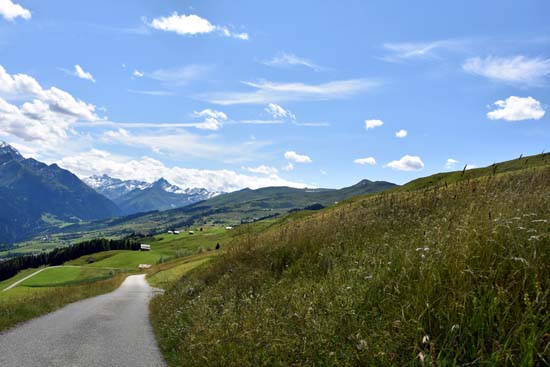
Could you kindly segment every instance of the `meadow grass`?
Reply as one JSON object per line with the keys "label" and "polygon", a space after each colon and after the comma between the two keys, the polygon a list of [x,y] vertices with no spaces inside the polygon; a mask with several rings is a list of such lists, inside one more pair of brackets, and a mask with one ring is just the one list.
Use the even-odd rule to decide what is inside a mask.
{"label": "meadow grass", "polygon": [[213,251],[209,251],[200,254],[174,260],[160,264],[152,269],[147,276],[147,280],[152,287],[167,288],[180,279],[184,275],[194,269],[210,261],[219,254],[219,252]]}
{"label": "meadow grass", "polygon": [[433,186],[416,184],[411,189],[367,196],[257,232],[244,230],[218,259],[177,281],[165,294],[154,299],[151,305],[151,317],[162,350],[169,364],[175,366],[347,366],[422,365],[541,366],[550,364],[550,172],[547,165],[532,169],[487,175]]}

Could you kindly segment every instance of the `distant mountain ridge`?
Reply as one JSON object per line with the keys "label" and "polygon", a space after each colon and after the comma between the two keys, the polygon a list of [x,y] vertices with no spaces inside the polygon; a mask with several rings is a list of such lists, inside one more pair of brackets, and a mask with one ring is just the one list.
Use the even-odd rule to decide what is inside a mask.
{"label": "distant mountain ridge", "polygon": [[111,201],[90,188],[75,175],[55,164],[48,165],[31,158],[25,159],[15,148],[4,142],[0,142],[0,243],[11,243],[48,226],[48,220],[75,222],[82,220],[93,220],[113,217],[121,214],[120,209]]}
{"label": "distant mountain ridge", "polygon": [[248,188],[237,191],[216,196],[212,198],[179,208],[162,211],[157,211],[124,217],[68,226],[55,232],[63,238],[70,238],[76,233],[103,233],[113,237],[122,236],[134,233],[157,233],[168,229],[210,224],[225,225],[233,225],[281,216],[293,211],[302,209],[315,210],[329,206],[354,196],[374,193],[399,187],[398,185],[384,181],[377,181],[363,180],[352,186],[339,189],[309,188],[303,189],[288,187],[266,187],[253,190]]}
{"label": "distant mountain ridge", "polygon": [[98,192],[113,200],[126,215],[157,210],[167,210],[182,207],[193,204],[200,201],[206,200],[221,194],[220,192],[211,192],[203,188],[189,188],[183,189],[170,183],[166,179],[162,178],[152,183],[136,180],[122,180],[105,175],[99,176],[92,176],[84,180],[87,184]]}

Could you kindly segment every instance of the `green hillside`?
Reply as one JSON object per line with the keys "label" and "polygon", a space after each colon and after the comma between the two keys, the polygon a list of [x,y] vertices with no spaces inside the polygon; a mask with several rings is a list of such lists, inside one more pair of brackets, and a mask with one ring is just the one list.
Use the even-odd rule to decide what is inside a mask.
{"label": "green hillside", "polygon": [[364,180],[355,185],[338,190],[330,189],[298,189],[286,187],[271,187],[254,190],[246,189],[231,193],[222,195],[181,208],[171,210],[133,215],[125,217],[65,226],[51,229],[33,240],[22,243],[12,252],[34,252],[42,250],[48,250],[63,244],[68,245],[77,241],[103,237],[115,238],[129,235],[133,233],[151,234],[162,233],[171,228],[177,228],[210,225],[234,225],[282,216],[293,210],[305,208],[314,204],[329,206],[353,196],[377,192],[396,187],[396,185],[388,182],[375,182]]}
{"label": "green hillside", "polygon": [[151,314],[160,345],[170,365],[203,366],[297,366],[506,365],[541,366],[550,364],[550,160],[548,154],[498,164],[496,171],[491,168],[438,175],[418,180],[392,192],[360,197],[322,211],[288,217],[260,232],[237,238],[221,257],[177,282],[162,296],[153,300]]}

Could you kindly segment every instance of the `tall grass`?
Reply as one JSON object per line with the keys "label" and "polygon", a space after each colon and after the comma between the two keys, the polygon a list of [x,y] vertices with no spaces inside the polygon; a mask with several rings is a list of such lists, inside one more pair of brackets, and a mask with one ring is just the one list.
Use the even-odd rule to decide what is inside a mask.
{"label": "tall grass", "polygon": [[542,366],[550,363],[550,168],[539,168],[516,173],[501,174],[427,190],[373,195],[256,234],[244,235],[209,267],[179,281],[162,296],[154,299],[151,308],[154,326],[162,349],[171,366],[304,366],[309,365],[332,366],[425,365]]}

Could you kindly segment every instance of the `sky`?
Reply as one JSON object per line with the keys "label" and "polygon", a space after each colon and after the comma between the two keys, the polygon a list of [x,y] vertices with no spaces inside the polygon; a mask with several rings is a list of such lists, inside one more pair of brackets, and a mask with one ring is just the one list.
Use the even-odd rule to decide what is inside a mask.
{"label": "sky", "polygon": [[240,0],[164,1],[120,1],[0,0],[0,139],[11,144],[25,156],[60,165],[81,177],[104,173],[116,178],[152,181],[162,177],[181,187],[201,187],[218,191],[285,185],[297,187],[346,187],[364,179],[402,183],[438,172],[471,168],[550,150],[549,108],[550,102],[550,2],[545,0],[379,1],[358,0],[324,1],[244,1]]}

